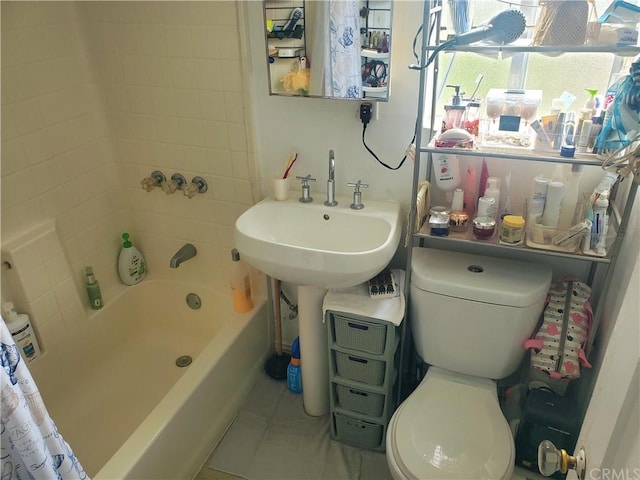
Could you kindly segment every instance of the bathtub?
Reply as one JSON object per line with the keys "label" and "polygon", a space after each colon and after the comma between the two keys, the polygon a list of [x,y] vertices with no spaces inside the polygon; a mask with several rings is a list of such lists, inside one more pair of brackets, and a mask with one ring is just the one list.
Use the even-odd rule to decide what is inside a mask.
{"label": "bathtub", "polygon": [[[88,474],[95,479],[155,478],[190,479],[196,475],[232,420],[240,404],[255,381],[269,352],[268,328],[266,300],[254,299],[255,309],[245,314],[233,313],[230,296],[212,292],[210,287],[180,284],[163,280],[146,280],[140,284],[127,288],[79,328],[30,366],[51,416]],[[201,297],[201,307],[193,311],[184,299],[191,291]],[[179,368],[175,360],[182,355],[190,355],[194,360],[188,367]]]}

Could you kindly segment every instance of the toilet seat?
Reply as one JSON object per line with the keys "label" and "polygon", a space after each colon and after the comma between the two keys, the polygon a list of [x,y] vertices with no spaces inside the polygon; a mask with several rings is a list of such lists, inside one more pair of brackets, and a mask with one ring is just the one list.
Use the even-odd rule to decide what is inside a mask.
{"label": "toilet seat", "polygon": [[406,479],[496,479],[509,478],[513,472],[514,452],[514,442],[511,432],[499,406],[493,381],[466,376],[431,367],[426,378],[394,414],[389,426],[387,446],[390,450],[396,467]]}

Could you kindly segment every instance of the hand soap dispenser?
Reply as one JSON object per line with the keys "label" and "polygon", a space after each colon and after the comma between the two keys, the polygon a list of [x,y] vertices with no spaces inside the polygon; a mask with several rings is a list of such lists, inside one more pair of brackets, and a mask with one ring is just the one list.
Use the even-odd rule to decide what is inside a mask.
{"label": "hand soap dispenser", "polygon": [[462,99],[459,85],[447,85],[447,87],[453,88],[455,92],[450,102],[444,106],[445,113],[445,117],[442,123],[442,132],[454,128],[462,128],[463,125],[466,108],[462,103]]}

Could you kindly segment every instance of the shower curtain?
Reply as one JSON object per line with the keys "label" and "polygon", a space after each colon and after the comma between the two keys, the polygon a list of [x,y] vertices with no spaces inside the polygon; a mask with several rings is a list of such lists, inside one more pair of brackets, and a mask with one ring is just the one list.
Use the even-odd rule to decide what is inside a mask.
{"label": "shower curtain", "polygon": [[361,5],[359,0],[330,0],[328,18],[328,40],[325,44],[325,95],[337,98],[362,98],[362,93],[361,53],[360,38],[360,26],[359,13]]}
{"label": "shower curtain", "polygon": [[59,433],[53,421],[50,417],[35,383],[3,319],[0,318],[0,362],[2,366],[0,381],[0,465],[3,479],[89,479],[72,450]]}

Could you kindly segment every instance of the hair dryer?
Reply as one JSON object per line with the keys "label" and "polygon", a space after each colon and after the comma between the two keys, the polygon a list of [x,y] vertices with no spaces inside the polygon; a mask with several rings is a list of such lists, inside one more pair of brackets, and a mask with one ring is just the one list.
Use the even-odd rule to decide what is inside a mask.
{"label": "hair dryer", "polygon": [[513,9],[509,9],[499,12],[486,22],[471,30],[456,36],[447,42],[449,46],[460,45],[466,45],[484,40],[499,44],[511,43],[520,37],[524,32],[526,24],[525,16],[521,11]]}

